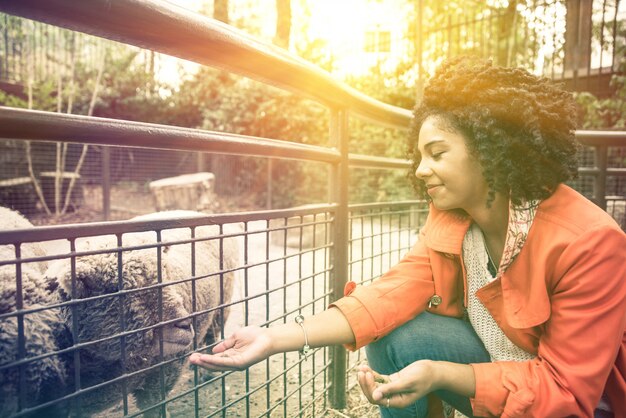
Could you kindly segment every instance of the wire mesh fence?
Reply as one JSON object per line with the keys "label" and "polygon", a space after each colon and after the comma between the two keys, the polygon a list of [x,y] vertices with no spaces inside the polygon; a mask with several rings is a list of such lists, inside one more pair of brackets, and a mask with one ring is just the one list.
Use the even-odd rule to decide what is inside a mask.
{"label": "wire mesh fence", "polygon": [[[46,414],[59,415],[92,413],[96,416],[136,416],[143,413],[158,416],[166,410],[174,416],[317,416],[328,408],[329,357],[327,348],[316,349],[307,359],[294,352],[272,357],[242,372],[214,373],[191,367],[184,360],[193,352],[209,352],[215,343],[244,325],[268,326],[291,321],[299,314],[309,316],[325,309],[331,301],[333,208],[325,205],[294,209],[231,215],[206,215],[185,211],[162,212],[124,221],[96,224],[22,229],[23,243],[7,230],[0,232],[3,253],[0,270],[4,275],[17,278],[17,288],[3,288],[6,305],[0,314],[4,336],[12,330],[16,339],[23,342],[22,353],[0,365],[4,383],[11,383],[16,392],[7,394],[14,404],[3,408],[10,415]],[[350,237],[351,279],[366,284],[397,262],[414,240],[417,227],[423,220],[425,208],[416,201],[353,206]],[[349,357],[349,368],[364,357],[358,352]],[[354,374],[348,374],[348,384],[354,385]],[[32,342],[43,341],[35,350]]]}

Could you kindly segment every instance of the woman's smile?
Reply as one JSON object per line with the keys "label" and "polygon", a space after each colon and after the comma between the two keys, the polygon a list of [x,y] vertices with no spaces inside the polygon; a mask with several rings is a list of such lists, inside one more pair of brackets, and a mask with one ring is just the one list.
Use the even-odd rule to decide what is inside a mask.
{"label": "woman's smile", "polygon": [[488,186],[482,174],[482,169],[479,163],[468,151],[465,138],[462,134],[453,131],[446,125],[446,121],[437,117],[430,117],[425,120],[421,127],[417,146],[421,155],[421,159],[415,174],[421,180],[425,183],[426,190],[434,205],[441,210],[462,209],[469,213],[476,208],[484,208],[487,200]]}
{"label": "woman's smile", "polygon": [[432,185],[426,185],[427,191],[428,194],[432,197],[437,191],[441,189],[443,185],[439,184],[434,184]]}

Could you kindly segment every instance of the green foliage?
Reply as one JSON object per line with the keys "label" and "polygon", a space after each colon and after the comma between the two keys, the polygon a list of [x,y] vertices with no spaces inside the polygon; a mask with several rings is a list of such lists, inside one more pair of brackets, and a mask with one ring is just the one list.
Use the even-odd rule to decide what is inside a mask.
{"label": "green foliage", "polygon": [[[186,126],[221,132],[283,140],[314,145],[326,144],[328,136],[328,115],[324,108],[302,98],[289,94],[266,85],[210,68],[204,68],[184,82],[172,98],[170,112],[174,115],[184,115]],[[209,169],[215,174],[217,191],[226,194],[233,193],[243,187],[255,193],[254,203],[258,206],[264,205],[266,200],[268,162],[265,158],[235,157],[226,158],[211,156]],[[311,180],[320,175],[319,168],[312,168],[307,164],[296,164],[292,161],[276,160],[272,164],[273,205],[281,207],[304,203],[313,196],[325,197],[324,192],[327,183]],[[231,166],[246,166],[245,170],[233,171]]]}
{"label": "green foliage", "polygon": [[[610,97],[599,98],[588,92],[575,93],[576,99],[581,108],[583,129],[615,129],[624,130],[626,126],[626,46],[623,34],[619,39],[623,42],[617,44],[615,59],[619,60],[617,64],[618,70],[611,78],[610,85],[614,92]],[[626,167],[626,150],[622,147],[609,147],[608,152],[608,167]],[[607,182],[607,195],[622,196],[626,194],[626,183],[622,177],[608,177]],[[580,160],[593,160],[591,149],[582,149]],[[624,34],[624,24],[620,21],[620,33]],[[586,193],[592,195],[591,190]],[[586,190],[581,185],[580,189]]]}
{"label": "green foliage", "polygon": [[[354,76],[347,78],[346,83],[363,93],[382,102],[410,110],[415,105],[416,88],[404,80],[410,80],[405,75],[414,69],[411,63],[407,62],[397,67],[394,73],[382,73],[378,67],[373,67],[363,76]],[[351,171],[350,192],[350,200],[357,202],[372,202],[413,199],[415,197],[407,177],[407,172],[403,170],[374,170],[356,169]],[[350,122],[350,142],[349,147],[351,153],[402,159],[406,158],[407,138],[407,132],[373,124],[363,120],[352,118]]]}
{"label": "green foliage", "polygon": [[[56,110],[56,99],[57,91],[55,82],[48,80],[33,84],[32,90],[32,98],[33,102],[32,109],[52,111]],[[16,95],[10,94],[0,90],[0,105],[21,108],[28,108],[28,92],[26,86],[21,95]]]}
{"label": "green foliage", "polygon": [[618,70],[613,74],[609,85],[614,92],[611,96],[604,98],[599,98],[588,92],[575,93],[577,101],[581,107],[582,113],[582,128],[587,129],[626,128],[626,22],[620,21],[616,29],[618,34],[614,47],[616,50],[614,55],[617,62],[612,66]]}
{"label": "green foliage", "polygon": [[[173,92],[156,81],[144,52],[112,44],[107,46],[105,66],[93,112],[93,116],[157,123],[290,141],[305,144],[329,146],[329,114],[327,109],[308,100],[265,85],[218,70],[204,67],[189,77]],[[230,195],[242,189],[254,195],[252,199],[256,206],[265,206],[269,164],[266,158],[208,155],[203,168],[201,162],[194,164],[195,153],[170,153],[171,157],[185,163],[176,164],[182,170],[208,169],[216,174],[218,191]],[[327,197],[330,170],[327,164],[275,159],[272,163],[272,205],[278,207],[325,201]],[[350,153],[404,158],[404,133],[377,126],[351,118],[350,131]],[[386,200],[395,197],[400,178],[405,184],[404,173],[356,169],[352,171],[353,199],[360,201]],[[395,74],[372,73],[349,81],[358,89],[385,102],[405,107],[412,107],[414,92],[395,79]],[[77,61],[74,71],[73,94],[68,79],[63,79],[61,111],[66,111],[68,96],[73,95],[72,113],[87,115],[97,71]],[[162,166],[137,168],[145,159],[139,156],[152,155],[150,150],[114,148],[112,152],[113,180],[141,180],[137,174],[140,170],[145,176],[167,175]],[[33,85],[34,108],[56,112],[58,105],[57,79]],[[296,47],[300,55],[328,70],[333,66],[332,57],[322,52],[326,49],[319,41],[300,42]],[[27,107],[26,94],[19,97],[0,94],[0,104],[16,107]],[[88,167],[98,167],[100,162],[100,147],[92,147],[88,156]],[[52,152],[41,149],[36,152]]]}

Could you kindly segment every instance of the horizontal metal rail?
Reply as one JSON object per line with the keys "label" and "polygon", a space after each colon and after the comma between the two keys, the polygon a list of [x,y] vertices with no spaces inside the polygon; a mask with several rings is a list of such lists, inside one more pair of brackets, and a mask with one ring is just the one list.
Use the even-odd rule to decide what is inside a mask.
{"label": "horizontal metal rail", "polygon": [[591,146],[615,146],[622,147],[626,146],[626,131],[608,130],[578,130],[574,133],[576,138],[581,144]]}
{"label": "horizontal metal rail", "polygon": [[340,156],[336,150],[322,147],[277,140],[195,129],[130,121],[46,112],[4,107],[0,107],[0,138],[17,139],[121,146],[196,151],[206,151],[230,154],[249,155],[303,159],[333,163],[338,163]]}
{"label": "horizontal metal rail", "polygon": [[[341,154],[333,148],[295,143],[294,142],[164,125],[131,121],[20,109],[0,106],[0,138],[60,142],[69,142],[96,145],[105,145],[185,151],[195,151],[239,155],[298,159],[331,163],[339,163]],[[403,169],[411,167],[409,160],[353,154],[349,154],[349,164],[356,167],[386,169],[392,168]]]}
{"label": "horizontal metal rail", "polygon": [[261,42],[253,37],[220,22],[164,1],[150,0],[93,0],[87,1],[65,0],[23,0],[17,1],[1,0],[0,11],[23,17],[149,49],[205,65],[222,68],[314,99],[333,108],[348,108],[360,116],[377,122],[407,129],[411,116],[410,111],[389,105],[371,98],[333,79],[329,73],[306,61],[297,57],[278,47]]}
{"label": "horizontal metal rail", "polygon": [[[12,244],[17,241],[22,243],[95,236],[105,234],[122,234],[179,228],[187,228],[215,224],[232,223],[283,218],[321,213],[333,213],[336,209],[337,204],[321,204],[303,207],[278,210],[241,212],[225,214],[212,214],[201,216],[176,219],[140,220],[96,222],[81,224],[71,224],[48,226],[40,226],[30,229],[0,230],[0,245]],[[275,228],[281,230],[287,227]]]}

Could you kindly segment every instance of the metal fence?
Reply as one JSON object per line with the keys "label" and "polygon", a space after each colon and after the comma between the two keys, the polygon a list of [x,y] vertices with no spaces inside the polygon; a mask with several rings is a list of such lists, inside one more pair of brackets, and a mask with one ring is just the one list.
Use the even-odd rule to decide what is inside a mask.
{"label": "metal fence", "polygon": [[556,80],[562,80],[570,91],[588,91],[602,97],[611,96],[613,89],[610,83],[611,75],[621,73],[620,65],[626,43],[624,3],[619,0],[542,0],[522,1],[512,0],[497,6],[488,2],[443,3],[421,0],[416,3],[417,24],[416,39],[417,56],[427,72],[444,58],[465,54],[476,55],[492,59],[500,65],[524,67],[537,74],[542,74]]}
{"label": "metal fence", "polygon": [[[0,366],[0,370],[15,386],[14,403],[6,406],[9,415],[79,412],[121,415],[164,414],[166,410],[184,416],[277,416],[316,415],[330,406],[345,406],[347,358],[344,348],[318,349],[306,363],[294,353],[274,357],[241,373],[204,374],[183,364],[190,351],[183,343],[191,328],[208,331],[193,338],[192,350],[209,350],[215,339],[246,323],[264,325],[293,320],[294,315],[315,313],[342,295],[344,282],[349,275],[349,213],[347,187],[348,166],[406,169],[407,162],[347,154],[348,111],[389,126],[407,127],[411,112],[383,104],[341,85],[317,68],[218,23],[162,2],[90,2],[27,2],[1,4],[4,12],[117,40],[236,72],[317,100],[332,110],[329,136],[335,148],[314,147],[280,141],[142,123],[6,108],[0,109],[0,136],[14,140],[67,142],[301,159],[328,164],[331,168],[334,196],[320,207],[166,220],[136,220],[0,232],[0,244],[14,250],[0,265],[8,275],[9,291],[15,295],[14,304],[0,314],[3,323],[12,324],[17,343],[14,356]],[[368,255],[370,275],[382,256],[388,265],[407,249],[415,226],[406,215],[385,214],[375,206],[368,235],[360,238],[381,253]],[[62,329],[52,331],[52,345],[36,348],[31,345],[39,333],[33,326],[50,316]],[[42,383],[33,381],[33,370],[51,365],[62,374]],[[33,300],[29,292],[45,273],[49,287],[44,300]],[[30,243],[44,248],[44,256],[26,256]],[[395,247],[401,238],[404,248],[377,249],[386,236]],[[235,242],[239,259],[228,255],[228,241]],[[205,254],[219,254],[208,267],[201,264]],[[202,302],[200,288],[214,292],[212,300]],[[406,203],[385,205],[391,213],[395,207],[408,211]],[[360,223],[368,216],[360,208]],[[49,380],[57,381],[50,390]]]}
{"label": "metal fence", "polygon": [[210,350],[214,342],[245,324],[269,325],[291,321],[297,314],[313,315],[341,296],[346,279],[367,283],[379,276],[408,250],[425,215],[425,206],[417,201],[348,205],[348,168],[407,169],[407,161],[349,154],[347,147],[349,113],[392,127],[407,127],[411,115],[408,111],[388,106],[341,85],[313,66],[214,21],[161,2],[103,1],[92,2],[24,0],[0,4],[0,11],[98,35],[235,72],[317,100],[331,110],[330,137],[334,148],[308,146],[282,141],[143,123],[0,107],[0,138],[27,141],[51,141],[246,155],[314,161],[330,165],[332,175],[331,202],[300,208],[215,215],[179,213],[168,217],[0,231],[0,247],[9,252],[0,261],[3,297],[0,313],[3,360],[0,369],[7,392],[3,392],[3,412],[10,416],[79,414],[164,416],[166,409],[175,416],[315,416],[330,408],[343,408],[355,375],[348,372],[362,357],[362,353],[349,354],[341,347],[317,349],[307,361],[292,352],[273,357],[239,373],[208,373],[185,364],[190,352]]}

